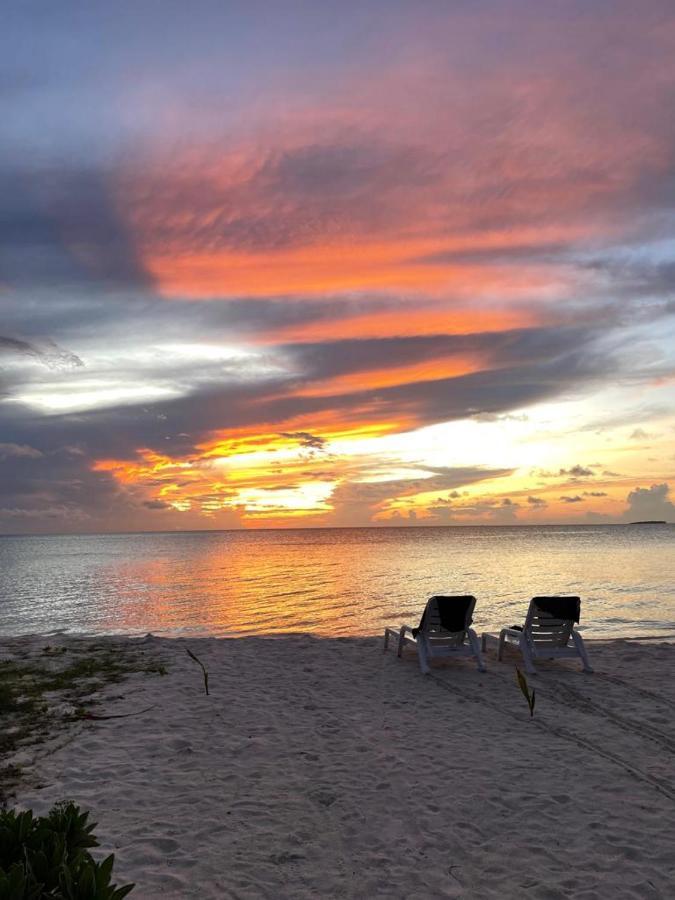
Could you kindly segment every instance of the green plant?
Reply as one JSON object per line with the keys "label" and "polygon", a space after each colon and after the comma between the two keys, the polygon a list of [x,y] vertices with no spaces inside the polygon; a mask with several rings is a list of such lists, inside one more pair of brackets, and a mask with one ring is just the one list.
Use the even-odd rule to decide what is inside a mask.
{"label": "green plant", "polygon": [[204,665],[198,657],[188,648],[185,649],[187,653],[201,668],[203,672],[204,686],[206,695],[209,695],[208,677],[208,672]]}
{"label": "green plant", "polygon": [[528,683],[525,675],[516,667],[516,674],[518,683],[521,690],[527,701],[530,712],[530,716],[533,717],[535,704],[535,689],[529,689]]}
{"label": "green plant", "polygon": [[96,824],[88,824],[88,812],[83,812],[72,802],[56,804],[46,817],[34,817],[31,810],[18,813],[10,810],[0,811],[0,900],[92,900],[121,900],[135,887],[132,883],[119,887],[110,883],[114,861],[112,854],[101,862],[95,862],[88,849],[99,845],[93,833]]}

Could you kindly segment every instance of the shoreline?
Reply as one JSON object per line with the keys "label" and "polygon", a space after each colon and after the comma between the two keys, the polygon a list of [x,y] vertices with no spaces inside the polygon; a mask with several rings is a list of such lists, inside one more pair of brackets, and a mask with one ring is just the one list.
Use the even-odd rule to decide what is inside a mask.
{"label": "shoreline", "polygon": [[[104,853],[116,852],[116,880],[137,882],[132,898],[474,897],[478,898],[667,897],[675,875],[670,828],[675,804],[675,646],[661,637],[588,641],[596,675],[582,675],[576,662],[541,663],[530,683],[538,692],[533,720],[514,679],[515,653],[500,664],[489,650],[487,674],[478,673],[470,660],[456,660],[434,668],[431,677],[420,676],[415,657],[382,652],[380,638],[323,638],[310,635],[235,638],[80,636],[51,634],[50,644],[81,649],[99,646],[131,652],[150,650],[165,662],[169,674],[160,678],[139,673],[99,691],[97,709],[112,716],[152,708],[133,718],[77,723],[56,744],[26,750],[32,758],[15,802],[43,813],[55,800],[72,799],[91,811]],[[0,638],[0,660],[37,652],[46,635]],[[205,696],[201,670],[185,651],[188,646],[208,668],[210,694]]]}

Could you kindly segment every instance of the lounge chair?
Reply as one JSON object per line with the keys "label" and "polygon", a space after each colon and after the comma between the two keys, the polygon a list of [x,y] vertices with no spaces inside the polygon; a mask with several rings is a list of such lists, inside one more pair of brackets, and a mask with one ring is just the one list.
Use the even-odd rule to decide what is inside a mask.
{"label": "lounge chair", "polygon": [[398,630],[386,627],[384,637],[384,650],[388,648],[390,635],[397,640],[397,655],[401,657],[404,646],[409,643],[416,647],[420,668],[423,674],[429,674],[431,659],[456,656],[475,656],[479,671],[485,671],[477,633],[470,627],[477,598],[467,595],[454,596],[433,596],[427,602],[418,629],[404,624]]}
{"label": "lounge chair", "polygon": [[[538,658],[550,659],[565,657],[579,657],[583,664],[583,671],[589,673],[593,671],[581,635],[574,629],[574,624],[579,622],[580,606],[580,597],[564,596],[537,596],[531,600],[525,621],[523,626],[514,626],[502,629],[499,638],[498,660],[502,659],[505,644],[517,645],[523,657],[524,667],[528,674],[536,674],[534,660]],[[485,652],[487,634],[482,635],[482,648]]]}

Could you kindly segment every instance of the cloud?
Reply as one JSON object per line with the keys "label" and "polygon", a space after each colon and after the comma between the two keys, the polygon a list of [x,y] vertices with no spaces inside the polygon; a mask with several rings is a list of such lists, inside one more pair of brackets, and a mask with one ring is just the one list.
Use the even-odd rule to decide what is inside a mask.
{"label": "cloud", "polygon": [[11,457],[21,457],[25,458],[38,459],[43,456],[42,452],[37,449],[24,444],[22,445],[11,443],[0,443],[0,461],[5,460]]}
{"label": "cloud", "polygon": [[445,523],[506,525],[518,523],[518,512],[521,508],[521,504],[508,497],[498,498],[487,497],[478,499],[467,498],[464,502],[446,505],[448,501],[436,503],[427,510],[429,521]]}
{"label": "cloud", "polygon": [[628,438],[631,440],[647,440],[651,439],[655,436],[648,433],[641,428],[635,428]]}
{"label": "cloud", "polygon": [[605,497],[609,495],[605,492],[597,491],[584,491],[582,496],[597,497]]}
{"label": "cloud", "polygon": [[647,488],[638,487],[631,491],[627,497],[628,506],[623,515],[624,519],[629,521],[652,520],[658,520],[675,521],[675,505],[670,499],[670,487],[666,482],[659,484],[654,484]]}
{"label": "cloud", "polygon": [[[536,404],[573,400],[583,410],[574,427],[589,428],[587,399],[613,381],[612,417],[592,427],[638,426],[668,412],[675,263],[671,258],[675,125],[668,113],[675,84],[675,32],[663,26],[671,10],[658,0],[645,11],[624,3],[585,10],[563,4],[544,11],[531,4],[426,5],[414,14],[393,3],[373,32],[369,4],[317,9],[316,14],[269,8],[264,36],[254,6],[237,5],[235,40],[225,6],[209,3],[209,16],[197,17],[170,3],[158,32],[154,5],[140,0],[134,16],[108,21],[100,10],[74,18],[66,12],[45,11],[38,32],[25,10],[9,12],[15,40],[4,54],[3,152],[0,161],[0,269],[3,320],[0,431],[5,447],[41,449],[4,452],[2,495],[11,510],[69,510],[98,527],[103,523],[155,523],[153,453],[175,468],[177,491],[211,464],[207,449],[230,436],[282,436],[309,458],[338,434],[389,435],[468,418],[479,423],[487,441],[496,422],[521,422],[523,436],[535,430]],[[392,477],[389,498],[361,485],[336,494],[365,521],[384,512],[398,489]],[[194,491],[194,507],[236,499],[205,478]],[[367,476],[326,459],[326,481],[363,485]],[[512,514],[513,504],[488,497],[474,514],[487,521]],[[122,470],[93,469],[110,458],[138,466],[137,482],[124,481]],[[590,479],[593,467],[576,464],[547,477]],[[275,486],[297,490],[302,480],[287,473]],[[108,51],[101,66],[98,36],[104,25]],[[30,76],[19,50],[34,47]],[[513,28],[513,9],[522,7],[521,27]],[[501,447],[494,446],[494,471],[501,469]],[[439,484],[453,475],[429,467]],[[653,437],[635,428],[634,441]]]}
{"label": "cloud", "polygon": [[544,499],[533,496],[527,496],[527,503],[534,508],[545,508],[548,504]]}
{"label": "cloud", "polygon": [[7,354],[16,354],[34,358],[49,368],[54,369],[77,367],[81,367],[85,364],[77,355],[60,347],[49,339],[43,340],[42,345],[6,336],[0,336],[0,353]]}
{"label": "cloud", "polygon": [[582,497],[578,495],[571,496],[569,495],[565,495],[558,498],[563,502],[569,504],[577,503],[583,501]]}
{"label": "cloud", "polygon": [[118,214],[116,201],[110,194],[109,172],[89,165],[78,169],[63,165],[40,169],[22,159],[0,168],[0,191],[4,197],[0,218],[0,267],[5,282],[16,288],[54,287],[132,285],[149,285],[149,280],[139,261],[132,239]]}
{"label": "cloud", "polygon": [[300,432],[282,432],[280,436],[293,440],[297,440],[301,447],[311,450],[319,451],[325,449],[326,443],[325,439],[317,435],[302,431]]}
{"label": "cloud", "polygon": [[440,492],[450,488],[459,487],[509,475],[513,470],[474,467],[446,467],[429,477],[405,479],[380,480],[371,482],[350,480],[339,483],[329,499],[334,511],[330,518],[331,523],[340,524],[344,523],[367,524],[372,522],[374,516],[388,504],[394,501],[424,493]]}
{"label": "cloud", "polygon": [[590,468],[577,464],[568,469],[561,468],[557,474],[561,476],[570,476],[577,478],[593,476],[594,474],[591,468]]}

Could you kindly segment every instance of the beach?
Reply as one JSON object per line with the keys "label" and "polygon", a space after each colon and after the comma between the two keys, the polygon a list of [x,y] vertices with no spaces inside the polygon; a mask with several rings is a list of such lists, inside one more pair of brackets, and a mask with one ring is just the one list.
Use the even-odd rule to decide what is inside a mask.
{"label": "beach", "polygon": [[[471,660],[451,660],[422,677],[413,653],[400,660],[376,638],[326,638],[292,634],[278,638],[190,639],[49,636],[48,643],[66,653],[106,649],[161,659],[166,675],[135,674],[97,693],[96,714],[133,716],[73,723],[45,743],[20,750],[23,777],[14,804],[44,813],[57,800],[70,799],[91,811],[102,853],[115,852],[115,882],[136,882],[133,898],[434,898],[628,898],[671,897],[675,880],[673,829],[675,806],[675,646],[659,640],[588,641],[595,674],[583,675],[577,661],[542,662],[530,680],[538,695],[533,719],[515,680],[515,652],[498,664],[494,650],[487,653],[488,672],[480,674]],[[46,645],[44,636],[0,639],[0,660],[32,659]],[[189,647],[210,673],[208,697],[199,665],[185,652]]]}

